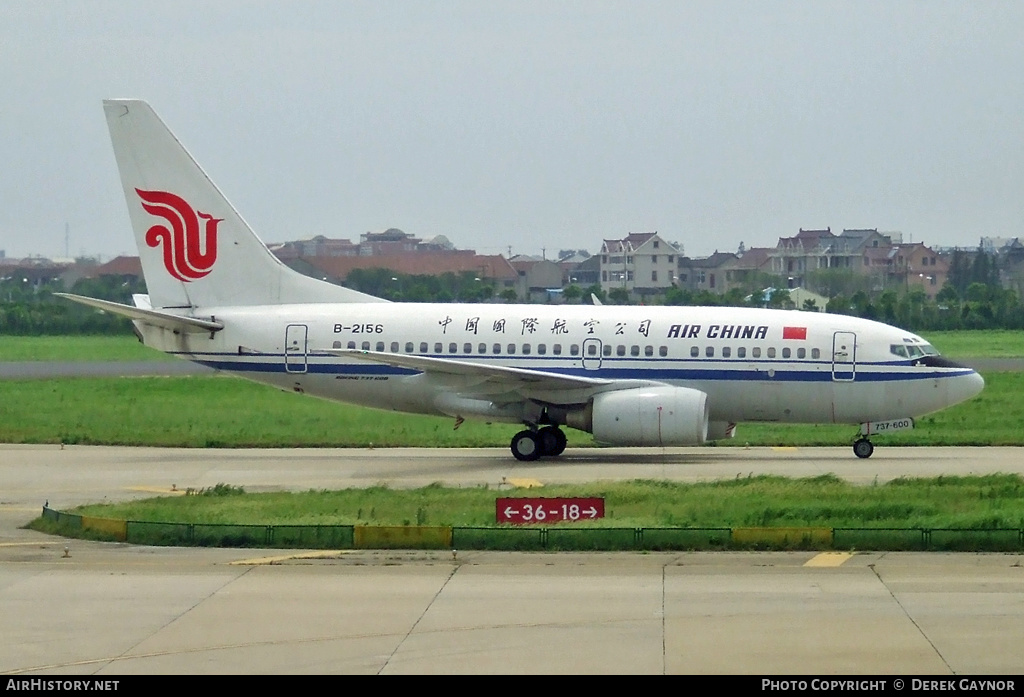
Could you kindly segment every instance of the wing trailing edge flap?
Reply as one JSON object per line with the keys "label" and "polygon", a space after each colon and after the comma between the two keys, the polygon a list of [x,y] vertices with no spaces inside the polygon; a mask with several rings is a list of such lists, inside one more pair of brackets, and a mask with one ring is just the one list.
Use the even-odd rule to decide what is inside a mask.
{"label": "wing trailing edge flap", "polygon": [[206,333],[218,331],[224,328],[223,323],[212,319],[205,319],[183,316],[157,310],[125,305],[118,303],[66,293],[54,293],[54,295],[88,306],[130,318],[136,321],[182,333]]}
{"label": "wing trailing edge flap", "polygon": [[596,393],[660,384],[655,381],[631,380],[613,380],[560,374],[528,369],[482,364],[461,360],[349,349],[318,349],[314,353],[324,353],[421,371],[433,381],[467,397],[487,398],[497,403],[508,403],[529,399],[554,404],[583,404]]}

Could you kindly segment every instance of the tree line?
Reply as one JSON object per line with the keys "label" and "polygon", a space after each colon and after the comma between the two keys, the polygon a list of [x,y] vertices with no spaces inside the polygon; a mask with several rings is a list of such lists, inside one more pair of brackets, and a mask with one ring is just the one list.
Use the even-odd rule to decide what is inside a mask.
{"label": "tree line", "polygon": [[20,278],[10,278],[0,281],[0,334],[19,335],[112,335],[133,333],[129,319],[80,305],[52,295],[56,292],[69,292],[131,305],[132,293],[146,293],[144,282],[106,275],[99,278],[80,279],[67,291],[59,280],[33,283]]}
{"label": "tree line", "polygon": [[[571,304],[598,302],[606,304],[761,307],[829,312],[873,319],[914,331],[967,329],[1024,329],[1024,308],[1017,293],[1002,286],[996,257],[979,251],[975,254],[953,253],[946,283],[932,300],[922,289],[897,286],[874,288],[872,278],[843,269],[826,269],[808,273],[805,282],[808,289],[830,299],[824,308],[809,300],[799,307],[793,302],[784,277],[760,273],[722,294],[671,286],[660,293],[637,298],[621,287],[604,292],[599,284],[584,286],[573,284],[562,289],[561,300]],[[20,279],[0,280],[0,333],[18,335],[102,334],[131,334],[132,328],[129,320],[54,297],[53,293],[65,290],[58,280],[33,284]],[[435,276],[397,273],[386,269],[356,269],[346,279],[346,286],[378,297],[401,302],[517,302],[515,289],[498,289],[493,279],[482,278],[472,272],[448,273]],[[146,293],[144,283],[134,277],[107,277],[78,280],[69,292],[129,304],[133,293]]]}

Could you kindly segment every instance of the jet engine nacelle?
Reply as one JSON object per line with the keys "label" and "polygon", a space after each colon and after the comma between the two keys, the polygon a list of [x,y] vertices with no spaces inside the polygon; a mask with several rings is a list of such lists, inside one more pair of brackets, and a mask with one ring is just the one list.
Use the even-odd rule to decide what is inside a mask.
{"label": "jet engine nacelle", "polygon": [[627,446],[703,445],[707,438],[709,416],[706,393],[694,389],[666,386],[656,386],[596,394],[593,403],[592,430],[595,440],[607,444]]}

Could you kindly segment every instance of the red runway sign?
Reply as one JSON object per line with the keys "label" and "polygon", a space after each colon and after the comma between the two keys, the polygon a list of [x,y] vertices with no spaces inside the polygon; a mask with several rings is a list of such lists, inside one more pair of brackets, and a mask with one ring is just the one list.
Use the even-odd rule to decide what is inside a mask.
{"label": "red runway sign", "polygon": [[524,524],[587,521],[604,517],[604,498],[497,498],[496,503],[496,519],[498,523]]}

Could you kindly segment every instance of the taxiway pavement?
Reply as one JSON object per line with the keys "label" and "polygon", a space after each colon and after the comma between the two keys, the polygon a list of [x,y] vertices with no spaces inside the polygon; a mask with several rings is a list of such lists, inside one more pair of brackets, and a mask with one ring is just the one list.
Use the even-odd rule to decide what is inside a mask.
{"label": "taxiway pavement", "polygon": [[598,554],[457,552],[306,552],[152,547],[64,540],[21,529],[47,502],[58,510],[87,502],[150,496],[163,490],[229,483],[254,491],[347,487],[385,482],[392,486],[419,486],[437,481],[467,486],[530,478],[544,483],[641,478],[700,480],[763,473],[809,476],[830,472],[862,484],[904,476],[1024,471],[1024,452],[1014,448],[879,448],[870,460],[857,460],[847,448],[708,448],[653,450],[570,450],[558,460],[519,464],[504,450],[208,450],[0,445],[0,675],[286,673],[692,673],[838,675],[1019,674],[1024,666],[1024,555],[891,553],[718,553]]}

